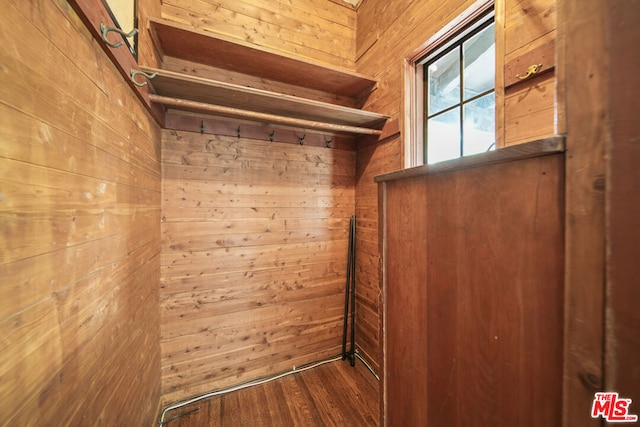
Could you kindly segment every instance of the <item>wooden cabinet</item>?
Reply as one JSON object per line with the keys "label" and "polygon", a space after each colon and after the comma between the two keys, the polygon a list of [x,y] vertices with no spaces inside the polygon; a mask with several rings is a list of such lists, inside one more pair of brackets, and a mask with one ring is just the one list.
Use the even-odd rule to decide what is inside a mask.
{"label": "wooden cabinet", "polygon": [[493,152],[379,176],[383,251],[384,323],[384,343],[383,418],[389,426],[552,426],[560,424],[562,399],[563,297],[563,165],[562,140],[554,138],[501,149]]}

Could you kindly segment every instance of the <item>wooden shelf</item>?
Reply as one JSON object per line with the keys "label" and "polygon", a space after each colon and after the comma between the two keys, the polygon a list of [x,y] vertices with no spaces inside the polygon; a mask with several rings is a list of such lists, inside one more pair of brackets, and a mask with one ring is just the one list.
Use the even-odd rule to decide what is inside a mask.
{"label": "wooden shelf", "polygon": [[229,70],[303,87],[350,97],[356,97],[371,90],[376,84],[375,79],[338,67],[332,67],[240,41],[166,20],[151,18],[149,22],[151,31],[161,50],[162,54],[223,69]]}
{"label": "wooden shelf", "polygon": [[157,75],[150,81],[155,95],[149,95],[152,102],[179,109],[213,113],[218,115],[278,123],[315,129],[360,134],[378,134],[388,117],[380,114],[323,102],[257,89],[149,67],[141,67],[142,71]]}
{"label": "wooden shelf", "polygon": [[[156,75],[150,82],[153,93],[148,96],[151,102],[171,108],[259,122],[277,124],[317,130],[354,134],[380,135],[388,116],[345,106],[294,95],[299,90],[286,94],[163,69],[140,67],[143,72]],[[161,54],[167,56],[224,70],[281,83],[297,88],[304,94],[308,88],[336,96],[353,98],[366,95],[375,85],[375,80],[348,70],[316,63],[203,31],[160,19],[150,19],[150,29]]]}

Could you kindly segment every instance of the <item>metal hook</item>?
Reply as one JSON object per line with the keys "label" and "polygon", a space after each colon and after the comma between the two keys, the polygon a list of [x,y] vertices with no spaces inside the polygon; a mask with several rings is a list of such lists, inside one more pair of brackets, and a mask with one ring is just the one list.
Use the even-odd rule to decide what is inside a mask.
{"label": "metal hook", "polygon": [[240,138],[241,136],[241,130],[240,126],[238,126],[237,131],[237,137]]}
{"label": "metal hook", "polygon": [[274,141],[274,138],[275,130],[272,130],[270,134],[269,135],[269,141],[272,142]]}
{"label": "metal hook", "polygon": [[101,22],[100,27],[103,42],[109,46],[113,48],[117,48],[123,44],[122,42],[112,43],[107,38],[107,34],[110,32],[116,32],[120,34],[124,37],[132,37],[138,33],[138,29],[134,28],[131,32],[127,33],[124,31],[118,28],[106,26]]}
{"label": "metal hook", "polygon": [[204,122],[202,121],[201,120],[200,129],[200,133],[203,134],[205,130]]}
{"label": "metal hook", "polygon": [[527,68],[526,73],[523,77],[518,74],[516,74],[516,78],[523,80],[533,75],[537,74],[540,70],[542,66],[542,64],[533,64]]}
{"label": "metal hook", "polygon": [[331,148],[331,145],[333,140],[331,137],[330,139],[325,141],[325,144],[327,148]]}
{"label": "metal hook", "polygon": [[304,144],[304,140],[306,136],[306,134],[302,135],[304,136],[298,138],[298,141],[300,145],[303,145]]}
{"label": "metal hook", "polygon": [[157,76],[157,73],[149,74],[146,73],[142,71],[132,69],[131,72],[131,76],[130,78],[133,83],[137,86],[142,87],[148,84],[147,83],[146,81],[140,83],[135,80],[136,75],[142,75],[146,77],[148,79],[152,79]]}

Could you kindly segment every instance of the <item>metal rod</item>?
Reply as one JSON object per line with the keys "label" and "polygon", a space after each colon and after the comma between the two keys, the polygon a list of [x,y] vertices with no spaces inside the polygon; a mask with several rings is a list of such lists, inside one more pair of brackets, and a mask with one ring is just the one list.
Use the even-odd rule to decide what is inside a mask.
{"label": "metal rod", "polygon": [[380,130],[354,126],[343,125],[289,117],[222,106],[177,98],[162,96],[154,94],[149,94],[149,98],[151,102],[188,110],[219,114],[223,116],[228,116],[255,120],[270,123],[275,123],[294,126],[303,128],[341,132],[374,135],[381,135],[382,131]]}
{"label": "metal rod", "polygon": [[351,222],[350,220],[349,230],[349,234],[348,255],[346,276],[345,293],[344,318],[343,330],[342,351],[342,360],[344,360],[348,357],[347,348],[347,335],[348,331],[349,311],[351,276],[352,250],[351,252]]}
{"label": "metal rod", "polygon": [[[350,219],[349,230],[348,253],[345,293],[345,302],[343,332],[342,353],[342,360],[349,359],[351,366],[355,366],[355,285],[355,276],[356,254],[355,247],[356,218],[354,214]],[[350,347],[347,352],[347,339],[349,320],[350,316]]]}
{"label": "metal rod", "polygon": [[351,366],[355,366],[355,319],[356,304],[355,284],[356,286],[355,277],[355,270],[356,262],[355,264],[356,248],[356,216],[351,216],[351,252],[352,252],[351,269],[351,338],[350,358]]}

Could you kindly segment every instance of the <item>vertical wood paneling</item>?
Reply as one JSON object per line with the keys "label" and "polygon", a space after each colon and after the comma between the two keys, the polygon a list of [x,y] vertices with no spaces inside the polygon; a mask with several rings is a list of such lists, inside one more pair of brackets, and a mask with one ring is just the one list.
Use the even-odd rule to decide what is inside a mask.
{"label": "vertical wood paneling", "polygon": [[160,364],[158,294],[160,259],[160,131],[155,123],[67,3],[61,0],[50,2],[4,2],[0,28],[0,140],[0,298],[3,302],[0,311],[0,412],[8,425],[36,425],[56,421],[78,425],[116,424],[129,425],[150,425],[154,419],[160,391]]}
{"label": "vertical wood paneling", "polygon": [[262,46],[350,69],[354,69],[355,43],[355,28],[356,12],[348,4],[342,5],[324,0],[269,1],[253,0],[164,0],[163,5],[163,17]]}
{"label": "vertical wood paneling", "polygon": [[349,220],[354,211],[355,152],[254,139],[167,130],[163,132],[163,176],[161,297],[163,402],[167,402],[282,370],[320,358],[334,355],[340,352]]}

